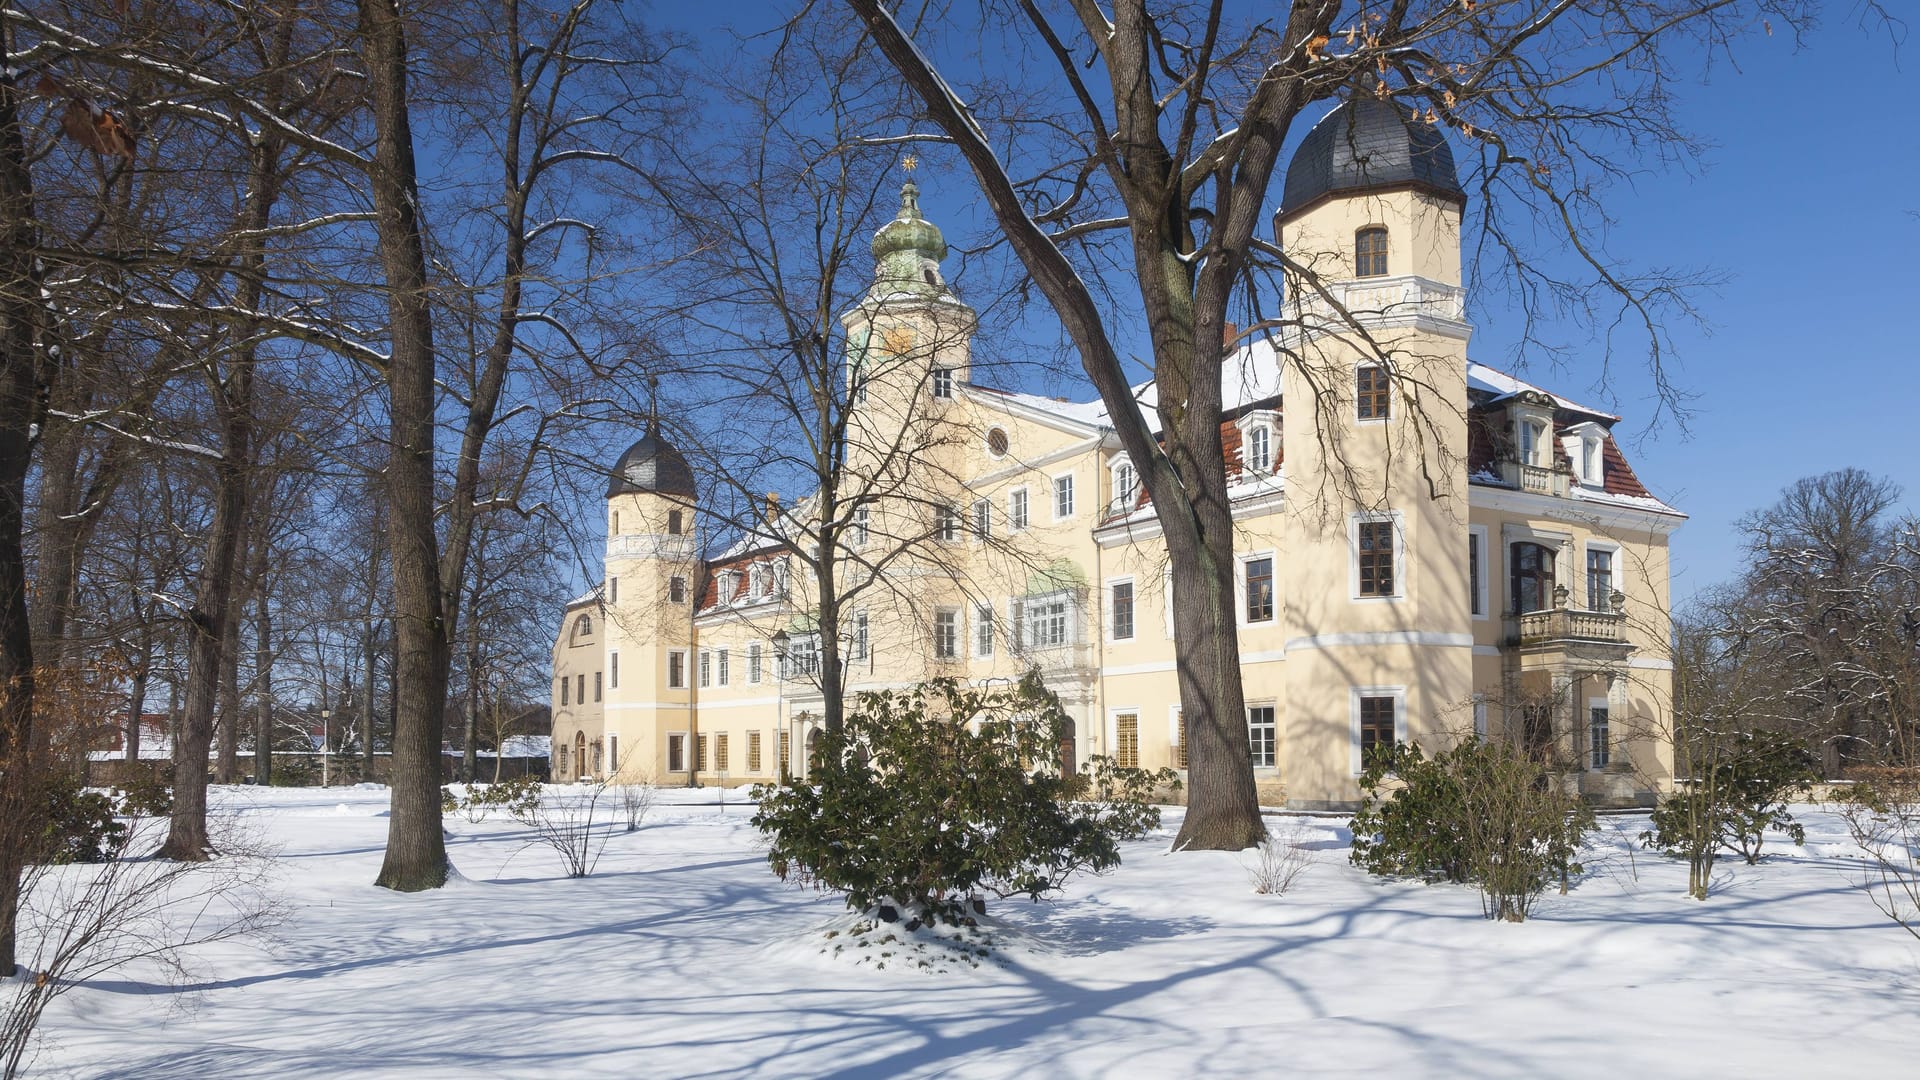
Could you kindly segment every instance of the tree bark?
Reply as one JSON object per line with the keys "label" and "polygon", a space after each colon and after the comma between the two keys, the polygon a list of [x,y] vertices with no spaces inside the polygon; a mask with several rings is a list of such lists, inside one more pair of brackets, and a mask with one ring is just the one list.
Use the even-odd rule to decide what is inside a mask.
{"label": "tree bark", "polygon": [[47,368],[39,331],[42,319],[33,190],[20,126],[19,99],[11,34],[0,29],[0,135],[0,399],[0,977],[16,972],[15,939],[25,845],[35,832],[29,787],[34,687],[34,657],[27,598],[23,529],[26,486],[37,426],[44,421]]}
{"label": "tree bark", "polygon": [[376,884],[404,892],[444,886],[449,873],[440,812],[441,758],[450,655],[435,522],[434,477],[435,355],[408,101],[407,78],[408,49],[403,18],[391,0],[359,0],[363,60],[372,104],[376,144],[371,176],[380,261],[386,281],[392,341],[387,371],[391,441],[387,470],[395,629],[393,768],[389,839]]}
{"label": "tree bark", "polygon": [[237,783],[239,736],[243,720],[238,674],[238,661],[240,649],[240,617],[245,598],[237,591],[229,599],[229,607],[224,620],[219,693],[218,698],[217,783],[232,784]]}
{"label": "tree bark", "polygon": [[273,754],[272,636],[272,617],[267,578],[269,563],[267,552],[268,546],[263,539],[257,556],[254,576],[256,608],[256,636],[255,659],[257,703],[257,714],[255,728],[254,774],[256,785],[266,786],[272,783]]}

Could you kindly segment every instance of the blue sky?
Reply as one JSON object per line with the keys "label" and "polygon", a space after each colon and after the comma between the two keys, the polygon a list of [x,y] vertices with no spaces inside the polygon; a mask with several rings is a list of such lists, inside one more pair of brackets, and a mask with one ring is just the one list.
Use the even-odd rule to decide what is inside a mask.
{"label": "blue sky", "polygon": [[[1913,57],[1843,21],[1846,4],[1835,2],[1829,22],[1799,46],[1782,36],[1742,41],[1732,63],[1719,58],[1704,79],[1682,86],[1678,109],[1682,125],[1709,145],[1702,169],[1646,173],[1611,193],[1608,250],[1637,266],[1717,271],[1726,282],[1697,298],[1708,325],[1671,324],[1679,386],[1695,397],[1686,431],[1668,420],[1649,428],[1651,387],[1631,348],[1620,351],[1604,401],[1592,393],[1599,355],[1562,372],[1530,368],[1526,377],[1624,414],[1617,432],[1647,486],[1693,516],[1674,540],[1675,600],[1732,575],[1740,563],[1739,516],[1771,503],[1783,487],[1803,476],[1851,465],[1889,477],[1908,490],[1907,507],[1920,510],[1920,351],[1910,318],[1920,307],[1920,123]],[[957,244],[982,224],[970,177],[934,153],[921,175],[927,210]],[[1476,311],[1475,359],[1507,368],[1518,320],[1510,312],[1483,306]],[[663,20],[727,49],[701,14],[661,12]],[[739,31],[761,29],[748,15],[715,11]]]}

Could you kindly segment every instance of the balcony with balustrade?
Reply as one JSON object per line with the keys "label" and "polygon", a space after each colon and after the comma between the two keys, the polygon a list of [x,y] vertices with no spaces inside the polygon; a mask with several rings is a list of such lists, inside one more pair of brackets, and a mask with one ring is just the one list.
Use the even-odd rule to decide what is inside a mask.
{"label": "balcony with balustrade", "polygon": [[1569,590],[1563,584],[1552,591],[1553,607],[1507,616],[1507,646],[1519,659],[1522,670],[1541,668],[1564,668],[1571,664],[1581,667],[1622,662],[1637,648],[1628,636],[1623,594],[1615,590],[1608,599],[1612,610],[1591,610],[1571,607]]}

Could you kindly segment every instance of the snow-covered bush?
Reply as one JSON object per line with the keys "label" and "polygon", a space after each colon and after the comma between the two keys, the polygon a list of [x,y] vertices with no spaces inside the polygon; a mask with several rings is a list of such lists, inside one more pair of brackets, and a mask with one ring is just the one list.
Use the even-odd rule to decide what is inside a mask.
{"label": "snow-covered bush", "polygon": [[490,784],[467,784],[463,794],[457,795],[449,788],[442,788],[442,808],[445,813],[460,812],[471,822],[479,823],[495,810],[503,810],[517,818],[539,804],[542,786],[538,778],[531,775],[524,775]]}
{"label": "snow-covered bush", "polygon": [[1400,744],[1374,758],[1360,779],[1366,798],[1352,822],[1352,862],[1376,875],[1417,877],[1426,882],[1472,883],[1479,888],[1486,918],[1522,922],[1547,884],[1583,872],[1577,860],[1585,835],[1596,824],[1592,809],[1554,784],[1550,767],[1527,757],[1505,742],[1469,739],[1428,759],[1417,745]]}
{"label": "snow-covered bush", "polygon": [[783,788],[756,788],[759,808],[753,820],[769,841],[768,862],[778,877],[844,893],[855,912],[895,907],[907,921],[962,923],[969,899],[984,893],[1042,899],[1079,871],[1101,872],[1118,864],[1120,841],[1144,836],[1159,825],[1160,811],[1149,800],[1156,785],[1178,785],[1175,773],[1120,768],[1107,758],[1093,758],[1087,776],[1062,776],[1057,764],[1059,747],[1071,724],[1054,695],[1031,673],[1014,689],[973,689],[946,678],[897,693],[862,693],[840,732],[822,732],[807,776]]}
{"label": "snow-covered bush", "polygon": [[51,770],[31,779],[39,809],[40,837],[28,850],[28,861],[55,864],[103,862],[113,858],[127,835],[127,826],[116,819],[114,799],[106,793],[86,789],[79,777],[57,770]]}

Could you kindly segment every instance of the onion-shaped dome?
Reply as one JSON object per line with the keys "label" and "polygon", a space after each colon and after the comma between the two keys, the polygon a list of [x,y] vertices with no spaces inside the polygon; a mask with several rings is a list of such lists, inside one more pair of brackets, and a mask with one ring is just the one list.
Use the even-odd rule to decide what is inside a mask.
{"label": "onion-shaped dome", "polygon": [[650,429],[645,435],[622,453],[612,468],[607,497],[636,493],[660,493],[693,498],[696,494],[694,474],[683,455]]}
{"label": "onion-shaped dome", "polygon": [[1385,189],[1414,189],[1462,203],[1465,199],[1448,141],[1437,126],[1417,121],[1397,102],[1365,96],[1351,99],[1332,110],[1310,130],[1288,163],[1280,215],[1286,218],[1329,197]]}
{"label": "onion-shaped dome", "polygon": [[876,263],[875,293],[883,295],[894,292],[929,294],[945,293],[947,289],[941,277],[939,267],[948,250],[941,230],[921,215],[918,201],[919,189],[911,180],[902,186],[900,209],[895,219],[878,229],[871,244]]}

